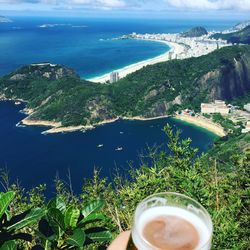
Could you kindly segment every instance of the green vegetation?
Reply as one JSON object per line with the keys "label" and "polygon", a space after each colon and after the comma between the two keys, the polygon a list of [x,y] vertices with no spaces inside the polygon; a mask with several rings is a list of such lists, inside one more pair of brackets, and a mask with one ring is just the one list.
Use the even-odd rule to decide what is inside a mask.
{"label": "green vegetation", "polygon": [[[152,117],[170,114],[187,107],[199,112],[201,102],[208,102],[217,99],[232,100],[236,98],[245,96],[250,90],[250,66],[249,62],[250,54],[250,46],[233,46],[218,50],[208,55],[197,58],[192,58],[184,60],[174,60],[146,67],[111,85],[98,84],[80,80],[78,76],[71,70],[61,66],[52,67],[50,66],[26,66],[7,76],[0,79],[0,96],[4,94],[6,98],[26,100],[28,108],[32,108],[34,112],[29,119],[38,119],[62,122],[63,126],[93,124],[109,119],[125,116],[129,117],[136,116]],[[246,69],[244,71],[240,70],[242,68]]]}
{"label": "green vegetation", "polygon": [[226,34],[218,33],[211,36],[211,38],[220,39],[222,39],[228,41],[230,43],[235,43],[250,44],[250,25],[241,30],[236,32]]}
{"label": "green vegetation", "polygon": [[209,34],[208,33],[207,30],[203,27],[195,27],[187,31],[182,33],[181,36],[186,37],[199,37],[205,35]]}
{"label": "green vegetation", "polygon": [[231,102],[232,105],[239,106],[242,110],[244,106],[245,105],[247,104],[250,103],[250,93],[246,94],[244,97],[238,98],[237,98]]}
{"label": "green vegetation", "polygon": [[[97,218],[97,226],[108,228],[115,237],[120,231],[130,229],[134,211],[138,203],[150,194],[169,191],[182,193],[194,198],[207,208],[212,217],[214,225],[213,245],[212,249],[226,249],[245,250],[249,249],[249,241],[250,231],[249,227],[250,191],[249,183],[250,177],[250,134],[236,135],[219,139],[211,150],[199,157],[195,156],[198,150],[190,147],[191,139],[180,140],[180,131],[174,131],[167,125],[164,130],[169,138],[168,147],[171,153],[150,151],[148,155],[150,161],[143,162],[139,168],[132,166],[128,176],[115,175],[113,185],[105,179],[99,178],[99,174],[96,170],[92,179],[85,181],[81,194],[74,196],[71,191],[68,191],[60,180],[56,181],[57,198],[46,204],[43,194],[43,186],[38,187],[24,196],[23,191],[15,185],[8,185],[7,191],[17,193],[12,201],[13,193],[10,193],[12,197],[6,203],[3,210],[9,218],[27,210],[39,207],[46,210],[45,225],[49,224],[52,230],[51,234],[39,233],[38,228],[42,233],[40,222],[35,225],[26,227],[14,233],[28,231],[32,237],[32,242],[28,244],[21,240],[16,240],[17,246],[27,249],[38,244],[43,246],[44,236],[50,246],[45,249],[63,249],[61,244],[69,248],[76,241],[70,239],[80,239],[80,229],[82,238],[89,233],[82,223]],[[99,249],[100,244],[94,243],[83,249]],[[110,238],[110,234],[105,232],[106,239]],[[101,199],[105,201],[105,206],[102,207]],[[53,244],[59,244],[59,248],[54,248]],[[76,244],[72,249],[80,249]],[[89,226],[93,228],[92,221]],[[99,209],[102,209],[101,216]],[[13,241],[7,244],[14,244]],[[50,239],[49,235],[54,235]]]}
{"label": "green vegetation", "polygon": [[229,119],[225,117],[218,113],[217,114],[213,114],[212,118],[213,122],[220,124],[224,129],[227,132],[234,133],[238,133],[236,132],[240,133],[241,129],[242,128],[237,129],[234,123]]}
{"label": "green vegetation", "polygon": [[[20,206],[20,204],[15,204],[14,202],[15,192],[11,191],[4,193],[0,193],[0,216],[1,220],[0,229],[0,250],[11,249],[25,249],[35,249],[39,247],[43,249],[83,249],[84,246],[90,245],[94,242],[106,242],[111,240],[112,236],[110,232],[104,228],[105,222],[107,219],[103,214],[99,212],[104,205],[104,201],[98,200],[90,202],[81,206],[71,205],[66,206],[64,199],[60,196],[57,197],[52,200],[46,205],[44,205],[40,208],[32,208],[12,217],[13,209],[14,205]],[[35,229],[30,226],[34,226],[35,223]],[[99,226],[103,224],[103,228]]]}

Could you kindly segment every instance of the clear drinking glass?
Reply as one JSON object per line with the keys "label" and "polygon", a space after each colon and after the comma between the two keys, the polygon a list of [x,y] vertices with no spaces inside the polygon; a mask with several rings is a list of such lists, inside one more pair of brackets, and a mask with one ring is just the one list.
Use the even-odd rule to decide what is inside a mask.
{"label": "clear drinking glass", "polygon": [[[183,219],[192,225],[196,229],[195,232],[198,233],[199,238],[199,242],[194,249],[197,250],[209,250],[211,246],[213,227],[212,221],[210,216],[204,207],[196,201],[184,195],[176,193],[166,192],[168,193],[161,193],[150,196],[145,199],[137,206],[136,211],[134,216],[134,220],[131,237],[134,245],[138,250],[161,250],[161,246],[152,244],[145,236],[145,227],[150,221],[152,222],[155,218],[159,218],[163,216],[175,216],[173,218],[179,218]],[[168,232],[168,235],[171,235],[171,232]],[[184,238],[182,234],[181,240]],[[153,230],[151,226],[151,231]]]}

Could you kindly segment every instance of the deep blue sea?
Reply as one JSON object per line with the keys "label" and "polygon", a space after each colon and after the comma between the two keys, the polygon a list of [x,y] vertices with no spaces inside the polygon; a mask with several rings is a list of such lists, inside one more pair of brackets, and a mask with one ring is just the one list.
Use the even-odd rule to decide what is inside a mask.
{"label": "deep blue sea", "polygon": [[[112,178],[117,168],[125,175],[129,168],[129,161],[135,167],[139,165],[140,159],[139,154],[147,152],[147,148],[156,145],[162,145],[162,149],[166,149],[167,138],[162,130],[165,124],[169,123],[183,131],[182,138],[190,137],[193,141],[192,145],[199,148],[201,153],[207,150],[216,137],[212,134],[202,129],[169,119],[163,119],[151,121],[120,121],[99,127],[85,133],[78,132],[65,134],[45,135],[40,134],[46,128],[36,127],[29,127],[19,128],[15,126],[25,115],[19,112],[24,106],[16,106],[11,102],[0,102],[0,168],[8,169],[12,182],[18,178],[23,187],[30,188],[42,183],[46,183],[50,194],[53,189],[53,180],[58,172],[61,178],[65,179],[70,169],[74,191],[79,193],[84,178],[92,177],[94,167],[100,168],[102,177]],[[76,70],[82,77],[87,78],[99,75],[124,66],[162,54],[169,49],[166,45],[160,43],[141,41],[115,41],[110,39],[133,32],[144,33],[177,32],[183,31],[194,26],[201,25],[210,30],[222,30],[232,26],[238,21],[207,21],[145,20],[94,19],[33,17],[12,17],[14,23],[0,24],[0,75],[6,74],[25,64],[46,61],[67,65]],[[38,27],[45,24],[51,24],[46,28]],[[122,147],[123,151],[114,151],[118,147]],[[98,148],[98,144],[103,144],[103,148]]]}
{"label": "deep blue sea", "polygon": [[[73,187],[76,192],[80,191],[84,178],[91,177],[95,167],[101,170],[101,177],[108,177],[111,181],[118,168],[121,174],[126,174],[129,169],[129,163],[134,163],[133,166],[137,168],[141,160],[140,155],[149,153],[148,148],[160,147],[159,149],[166,150],[167,137],[163,131],[164,126],[168,123],[175,127],[183,131],[182,138],[190,137],[193,141],[191,145],[200,149],[199,153],[206,151],[212,144],[216,136],[204,130],[181,122],[177,122],[171,119],[164,119],[149,121],[120,121],[102,126],[84,133],[80,132],[62,134],[46,135],[40,133],[46,129],[43,127],[15,127],[17,123],[26,116],[18,111],[24,106],[15,106],[13,102],[0,102],[0,167],[8,169],[12,182],[18,178],[23,187],[30,188],[41,183],[47,183],[49,192],[53,190],[53,180],[58,173],[62,179],[67,179],[68,169],[70,169],[72,179]],[[119,147],[123,147],[123,151],[115,151]],[[98,148],[98,144],[103,144],[103,148]],[[148,161],[147,157],[142,160]]]}

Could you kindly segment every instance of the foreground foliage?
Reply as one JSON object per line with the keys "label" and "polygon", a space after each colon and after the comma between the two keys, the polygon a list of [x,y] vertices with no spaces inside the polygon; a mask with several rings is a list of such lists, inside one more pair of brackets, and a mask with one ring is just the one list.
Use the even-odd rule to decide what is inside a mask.
{"label": "foreground foliage", "polygon": [[[18,246],[28,250],[30,246],[40,245],[47,249],[81,249],[84,243],[84,249],[99,249],[105,241],[111,241],[111,235],[107,230],[112,231],[113,237],[123,230],[131,229],[134,210],[139,202],[146,197],[154,193],[170,191],[183,193],[197,200],[208,209],[214,224],[213,249],[234,249],[244,250],[249,249],[250,191],[250,134],[240,135],[236,134],[217,140],[215,146],[207,153],[197,157],[197,149],[190,147],[191,139],[180,140],[180,131],[176,131],[166,126],[165,131],[169,139],[168,144],[171,153],[150,151],[147,158],[143,158],[139,169],[132,165],[128,176],[114,176],[114,183],[110,184],[107,180],[99,178],[99,174],[96,170],[92,179],[85,181],[82,192],[79,196],[74,196],[68,191],[60,180],[57,181],[57,197],[47,204],[45,203],[41,192],[33,190],[28,196],[33,198],[28,201],[20,198],[20,190],[14,185],[10,186],[8,190],[15,190],[16,195],[10,204],[10,199],[4,206],[3,212],[10,217],[38,205],[46,214],[31,228],[28,223],[25,228],[17,228],[13,233],[19,233],[27,229],[32,238],[32,242],[28,244],[21,240],[16,240]],[[0,234],[5,230],[6,226],[0,228]],[[101,240],[101,244],[92,242]],[[11,240],[8,244],[15,244]]]}
{"label": "foreground foliage", "polygon": [[[67,206],[62,197],[59,196],[51,201],[46,205],[41,208],[35,208],[25,211],[21,214],[11,217],[11,204],[15,196],[15,192],[11,191],[4,193],[0,193],[0,216],[1,220],[0,229],[0,250],[11,249],[17,249],[18,246],[21,249],[27,249],[32,247],[32,249],[82,249],[86,246],[94,242],[106,242],[112,239],[111,233],[103,227],[100,227],[100,224],[104,225],[107,219],[103,214],[99,212],[104,205],[104,201],[100,200],[93,201],[82,206],[70,205]],[[30,227],[35,224],[35,229]],[[6,210],[9,206],[10,210]],[[99,224],[96,226],[96,221]]]}

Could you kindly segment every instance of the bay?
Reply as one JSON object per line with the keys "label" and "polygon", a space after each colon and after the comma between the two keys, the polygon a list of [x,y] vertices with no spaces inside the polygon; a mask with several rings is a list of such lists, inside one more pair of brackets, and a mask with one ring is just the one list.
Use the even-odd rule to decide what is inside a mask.
{"label": "bay", "polygon": [[[16,106],[11,102],[0,102],[0,168],[8,170],[12,181],[19,180],[22,186],[28,189],[43,183],[47,183],[47,191],[51,194],[54,190],[53,181],[57,175],[67,181],[68,170],[70,170],[74,191],[78,193],[80,192],[84,178],[91,178],[95,167],[99,169],[102,177],[106,177],[111,181],[118,168],[120,174],[126,175],[131,166],[136,167],[140,165],[141,159],[148,160],[140,157],[149,153],[148,148],[161,147],[157,150],[166,150],[167,138],[163,130],[164,126],[168,123],[175,128],[182,129],[182,138],[186,138],[190,137],[193,141],[191,146],[199,148],[199,154],[206,151],[217,137],[207,131],[169,118],[149,121],[118,121],[114,123],[104,125],[88,131],[86,133],[78,132],[62,134],[44,135],[40,133],[46,129],[43,127],[16,127],[16,124],[26,116],[18,111],[24,106]],[[124,149],[120,151],[115,150],[120,147]],[[97,147],[103,143],[103,147]]]}

